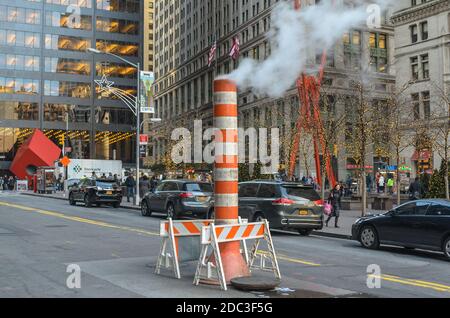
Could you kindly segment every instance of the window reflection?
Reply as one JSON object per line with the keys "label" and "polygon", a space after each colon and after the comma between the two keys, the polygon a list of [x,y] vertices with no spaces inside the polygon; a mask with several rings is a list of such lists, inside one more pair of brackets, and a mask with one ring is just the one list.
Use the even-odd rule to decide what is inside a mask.
{"label": "window reflection", "polygon": [[109,124],[120,125],[131,125],[135,124],[135,118],[133,113],[129,109],[125,108],[110,108],[103,107],[96,109],[95,116],[95,123],[109,125]]}
{"label": "window reflection", "polygon": [[13,101],[0,101],[0,120],[39,120],[39,108],[38,103],[17,102]]}
{"label": "window reflection", "polygon": [[123,42],[119,41],[97,40],[96,44],[96,48],[101,51],[116,54],[127,56],[137,56],[138,54],[138,45],[135,43]]}
{"label": "window reflection", "polygon": [[105,10],[109,11],[118,12],[125,12],[134,13],[139,12],[139,0],[96,0],[97,4],[97,9]]}
{"label": "window reflection", "polygon": [[136,78],[137,70],[133,67],[126,64],[110,63],[101,62],[96,64],[96,75],[100,77],[104,75],[109,76],[107,77],[129,78]]}
{"label": "window reflection", "polygon": [[73,105],[65,104],[59,104],[45,103],[44,106],[44,121],[55,122],[65,122],[67,112],[69,115],[69,122],[74,123],[90,123],[90,107],[88,106]]}
{"label": "window reflection", "polygon": [[90,98],[90,91],[91,87],[89,83],[72,82],[64,81],[54,81],[46,80],[44,83],[44,95],[49,96],[58,96],[78,98]]}
{"label": "window reflection", "polygon": [[59,5],[66,5],[64,6],[72,5],[76,5],[80,7],[91,8],[91,0],[46,0],[46,3],[54,4]]}
{"label": "window reflection", "polygon": [[121,19],[117,19],[101,17],[97,17],[97,30],[100,31],[112,33],[117,33],[137,35],[139,32],[139,23],[136,21],[125,20]]}
{"label": "window reflection", "polygon": [[45,57],[45,72],[56,73],[76,74],[79,75],[90,75],[90,68],[91,64],[85,60],[70,59],[62,58],[55,58]]}
{"label": "window reflection", "polygon": [[92,20],[91,16],[81,15],[79,21],[74,21],[70,17],[72,13],[65,13],[59,12],[47,11],[46,14],[45,22],[47,26],[60,27],[76,29],[88,30],[92,30]]}
{"label": "window reflection", "polygon": [[40,60],[39,56],[31,56],[11,54],[0,54],[0,69],[7,69],[23,71],[39,71],[39,60]]}
{"label": "window reflection", "polygon": [[28,24],[40,24],[40,10],[18,7],[8,6],[4,5],[0,5],[0,21],[5,22],[21,23]]}
{"label": "window reflection", "polygon": [[0,94],[39,94],[39,80],[28,79],[18,78],[10,78],[0,77]]}
{"label": "window reflection", "polygon": [[40,33],[27,32],[12,30],[0,29],[0,45],[15,46],[19,47],[36,48],[40,47]]}
{"label": "window reflection", "polygon": [[90,47],[90,40],[85,38],[76,37],[61,35],[57,35],[45,34],[45,48],[51,50],[85,51]]}

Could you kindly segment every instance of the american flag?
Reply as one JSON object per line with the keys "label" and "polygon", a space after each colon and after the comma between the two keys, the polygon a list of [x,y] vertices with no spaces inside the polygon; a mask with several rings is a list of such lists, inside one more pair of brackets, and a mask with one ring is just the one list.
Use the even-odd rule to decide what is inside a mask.
{"label": "american flag", "polygon": [[229,56],[233,58],[233,60],[235,60],[239,57],[240,53],[240,42],[238,37],[237,36],[233,38],[233,43],[230,51]]}
{"label": "american flag", "polygon": [[214,43],[211,48],[209,53],[208,60],[208,66],[209,68],[212,64],[214,60],[216,55],[217,46],[217,42],[215,39]]}

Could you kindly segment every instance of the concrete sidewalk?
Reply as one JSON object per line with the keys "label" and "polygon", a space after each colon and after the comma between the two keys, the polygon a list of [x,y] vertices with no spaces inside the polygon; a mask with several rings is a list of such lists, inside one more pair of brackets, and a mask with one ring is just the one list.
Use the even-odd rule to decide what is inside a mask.
{"label": "concrete sidewalk", "polygon": [[[339,220],[339,228],[334,227],[335,223],[334,218],[329,222],[329,227],[325,227],[320,231],[314,231],[313,234],[318,236],[331,237],[343,239],[351,239],[351,229],[356,220],[361,217],[361,211],[355,211],[357,210],[350,211],[346,210],[342,210]],[[63,195],[65,194],[60,192],[53,194],[38,194],[31,191],[23,192],[21,194],[32,196],[42,197],[60,200],[69,200]],[[140,211],[140,207],[136,206],[132,203],[127,202],[126,198],[124,198],[121,205],[121,208],[133,210]],[[373,214],[382,212],[383,211],[368,210],[368,214]]]}

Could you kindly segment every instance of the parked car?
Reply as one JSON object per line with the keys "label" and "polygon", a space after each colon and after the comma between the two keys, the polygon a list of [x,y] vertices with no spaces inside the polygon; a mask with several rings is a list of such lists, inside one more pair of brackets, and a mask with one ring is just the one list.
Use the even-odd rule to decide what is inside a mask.
{"label": "parked car", "polygon": [[208,218],[213,216],[213,187],[211,183],[198,182],[190,180],[166,180],[159,183],[154,192],[150,192],[145,195],[141,202],[141,214],[144,216],[149,216],[154,212],[161,212],[166,213],[168,217],[176,219],[182,216],[192,216]]}
{"label": "parked car", "polygon": [[245,182],[239,184],[239,215],[244,218],[254,221],[259,221],[263,219],[267,219],[272,229],[278,229],[297,230],[302,236],[307,236],[314,230],[321,230],[324,224],[323,203],[319,195],[312,186],[307,186],[300,183],[296,183],[268,180]]}
{"label": "parked car", "polygon": [[73,184],[70,190],[69,195],[69,203],[72,205],[76,205],[77,202],[83,202],[86,207],[90,207],[95,204],[95,205],[99,206],[102,204],[107,204],[111,205],[115,208],[119,208],[122,201],[122,191],[119,185],[118,185],[112,180],[104,180],[84,179],[77,183]]}
{"label": "parked car", "polygon": [[373,249],[377,249],[382,244],[401,246],[411,249],[417,248],[444,252],[445,256],[450,260],[450,201],[444,200],[419,200],[406,203],[384,214],[374,215],[358,219],[352,228],[352,236],[354,240],[358,240],[364,248]]}

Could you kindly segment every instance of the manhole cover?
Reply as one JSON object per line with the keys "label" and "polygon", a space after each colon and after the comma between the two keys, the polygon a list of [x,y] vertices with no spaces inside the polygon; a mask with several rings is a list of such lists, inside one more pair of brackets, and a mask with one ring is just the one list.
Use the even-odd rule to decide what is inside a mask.
{"label": "manhole cover", "polygon": [[250,277],[246,277],[236,278],[231,280],[231,285],[239,290],[248,291],[265,291],[272,290],[280,285],[280,280],[274,278],[262,277],[257,277],[254,276]]}

